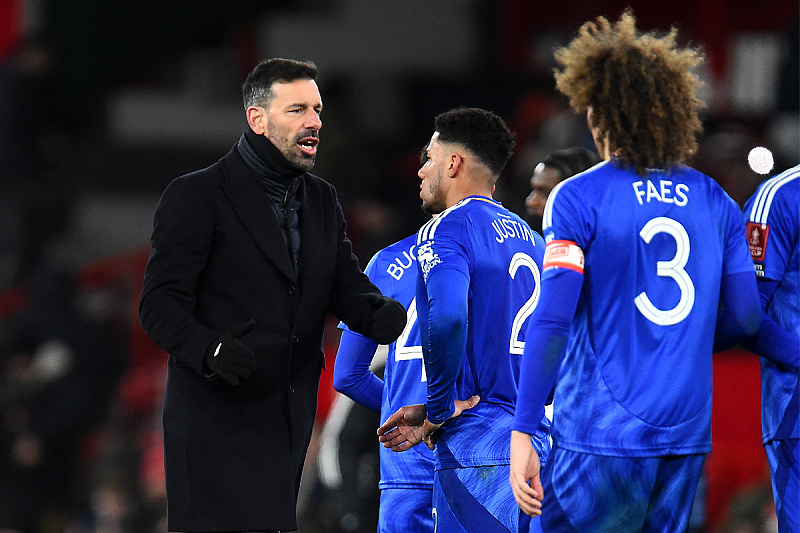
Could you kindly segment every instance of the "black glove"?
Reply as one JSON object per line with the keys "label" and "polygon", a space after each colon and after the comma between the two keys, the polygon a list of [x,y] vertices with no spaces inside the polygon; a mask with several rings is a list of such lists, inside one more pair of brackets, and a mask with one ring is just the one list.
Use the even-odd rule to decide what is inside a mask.
{"label": "black glove", "polygon": [[367,326],[369,331],[367,335],[376,341],[380,344],[388,344],[396,340],[400,335],[405,327],[407,319],[406,310],[397,300],[384,296],[378,293],[366,293],[366,301],[375,309],[371,326]]}
{"label": "black glove", "polygon": [[252,331],[256,323],[252,319],[231,329],[210,345],[204,355],[204,367],[210,372],[219,376],[232,385],[237,385],[240,378],[247,379],[255,368],[255,355],[252,349],[241,342],[239,338]]}

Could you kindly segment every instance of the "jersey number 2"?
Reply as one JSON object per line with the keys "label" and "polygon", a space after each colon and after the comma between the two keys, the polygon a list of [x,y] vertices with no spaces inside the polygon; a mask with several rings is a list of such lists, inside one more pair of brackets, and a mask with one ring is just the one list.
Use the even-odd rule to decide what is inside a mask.
{"label": "jersey number 2", "polygon": [[525,342],[519,339],[520,330],[525,321],[534,310],[538,302],[539,296],[541,276],[539,268],[533,259],[528,255],[518,251],[512,258],[510,262],[508,271],[512,279],[514,279],[518,269],[522,266],[527,267],[532,273],[534,280],[534,289],[532,294],[517,312],[513,320],[509,348],[511,354],[516,354],[521,355],[524,350]]}

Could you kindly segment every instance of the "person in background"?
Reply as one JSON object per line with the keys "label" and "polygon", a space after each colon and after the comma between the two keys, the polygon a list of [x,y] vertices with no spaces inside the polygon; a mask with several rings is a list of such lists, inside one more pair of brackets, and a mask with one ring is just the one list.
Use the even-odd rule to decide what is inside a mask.
{"label": "person in background", "polygon": [[583,147],[576,146],[553,152],[544,157],[535,167],[530,180],[531,192],[525,200],[526,212],[528,221],[535,230],[541,232],[541,221],[548,196],[554,187],[562,181],[589,168],[602,160],[595,152]]}
{"label": "person in background", "polygon": [[762,407],[762,437],[770,468],[773,495],[780,533],[800,532],[800,424],[797,419],[800,408],[800,383],[798,376],[800,353],[800,234],[800,164],[765,181],[745,204],[746,234],[757,278],[758,289],[761,297],[762,319],[758,333],[747,345],[761,357]]}
{"label": "person in background", "polygon": [[276,58],[259,62],[243,84],[243,100],[248,127],[231,151],[210,167],[172,180],[165,190],[155,211],[151,253],[145,271],[139,311],[143,330],[169,354],[163,421],[169,531],[197,532],[297,530],[297,496],[304,461],[313,428],[321,370],[324,365],[322,339],[326,316],[330,312],[355,330],[382,343],[392,342],[404,330],[406,313],[400,302],[383,296],[362,271],[345,232],[345,221],[333,185],[312,174],[320,139],[322,100],[315,80],[317,69],[313,63]]}
{"label": "person in background", "polygon": [[[495,184],[512,153],[514,137],[500,117],[482,109],[458,107],[435,117],[435,130],[425,150],[423,164],[418,173],[422,181],[420,195],[423,211],[438,215],[419,230],[416,241],[417,275],[415,303],[427,382],[426,403],[405,406],[394,412],[378,430],[379,440],[394,451],[403,452],[424,441],[434,452],[433,504],[434,530],[442,533],[540,531],[538,519],[531,520],[518,509],[507,481],[509,473],[509,448],[508,439],[515,406],[519,357],[528,339],[523,326],[537,302],[544,241],[522,219],[491,198]],[[529,442],[544,459],[549,449],[549,420],[543,414]]]}
{"label": "person in background", "polygon": [[[519,394],[511,438],[511,486],[523,512],[541,517],[543,531],[617,532],[685,531],[706,456],[711,447],[712,355],[718,323],[741,337],[756,332],[761,319],[758,296],[739,207],[714,180],[684,164],[697,147],[696,136],[701,129],[696,92],[698,81],[690,70],[702,60],[695,50],[677,47],[675,29],[663,36],[638,33],[633,13],[626,11],[615,24],[602,17],[584,24],[575,38],[555,55],[560,66],[555,75],[557,89],[567,96],[574,111],[585,114],[599,153],[605,161],[557,185],[548,199],[542,223],[547,244],[540,300],[528,324],[519,382]],[[544,469],[529,442],[554,387],[553,450]]]}

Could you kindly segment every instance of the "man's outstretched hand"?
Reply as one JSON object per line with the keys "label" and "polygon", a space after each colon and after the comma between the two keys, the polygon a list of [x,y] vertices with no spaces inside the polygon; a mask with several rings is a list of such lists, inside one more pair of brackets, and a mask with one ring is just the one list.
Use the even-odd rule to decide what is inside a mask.
{"label": "man's outstretched hand", "polygon": [[425,437],[425,422],[432,426],[426,417],[426,407],[422,404],[404,406],[388,418],[386,422],[377,429],[378,437],[385,447],[391,448],[395,453],[407,450],[423,441]]}
{"label": "man's outstretched hand", "polygon": [[[431,423],[426,416],[426,407],[422,404],[407,406],[401,408],[387,419],[377,430],[379,440],[384,446],[396,452],[405,451],[424,441],[429,449],[433,450],[435,446],[435,433],[443,423],[437,424]],[[451,418],[458,416],[465,410],[473,408],[481,399],[476,395],[466,400],[455,400],[455,410]]]}

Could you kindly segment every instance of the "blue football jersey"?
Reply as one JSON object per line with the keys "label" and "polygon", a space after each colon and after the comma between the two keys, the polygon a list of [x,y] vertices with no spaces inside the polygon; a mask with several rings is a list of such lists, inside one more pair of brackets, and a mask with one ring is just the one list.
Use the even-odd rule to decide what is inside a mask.
{"label": "blue football jersey", "polygon": [[[384,381],[381,410],[381,421],[385,420],[403,406],[426,403],[427,379],[423,362],[415,300],[415,287],[417,275],[416,244],[416,235],[412,235],[377,252],[365,268],[365,272],[382,293],[399,301],[407,310],[407,321],[405,329],[397,340],[389,345],[387,359],[383,377]],[[378,488],[409,488],[420,487],[433,488],[433,453],[423,444],[401,453],[395,452],[380,445],[380,462],[381,478]],[[338,327],[350,331],[343,322]]]}
{"label": "blue football jersey", "polygon": [[[420,229],[417,242],[417,254],[421,274],[417,291],[417,309],[430,381],[428,385],[428,417],[433,420],[453,404],[454,399],[463,400],[477,394],[481,399],[477,406],[445,422],[440,430],[436,448],[437,468],[466,467],[506,464],[510,461],[509,437],[515,409],[520,360],[525,340],[525,324],[538,300],[541,269],[545,247],[543,239],[515,214],[493,200],[480,196],[471,196],[450,207]],[[428,335],[436,326],[436,318],[424,302],[427,298],[448,301],[448,294],[429,295],[428,279],[435,275],[466,277],[468,281],[466,333],[463,347],[452,355],[459,360],[452,365],[455,375],[433,375],[442,368],[431,362],[430,354],[443,353],[442,347],[450,339]],[[549,447],[549,420],[545,418],[535,436],[534,443],[541,456]],[[431,398],[444,397],[445,401],[433,405]]]}
{"label": "blue football jersey", "polygon": [[[780,281],[766,309],[767,315],[789,332],[800,337],[800,253],[798,245],[800,230],[800,166],[796,166],[765,181],[745,204],[744,213],[747,220],[747,237],[757,276]],[[798,374],[786,371],[767,358],[761,357],[762,398],[762,430],[764,443],[774,439],[800,438],[798,387]]]}
{"label": "blue football jersey", "polygon": [[712,351],[722,276],[752,270],[739,207],[714,180],[691,168],[680,165],[668,171],[651,170],[645,178],[608,160],[559,184],[550,195],[542,221],[546,240],[574,241],[584,254],[584,280],[555,390],[553,438],[563,448],[586,453],[627,456],[708,453],[711,447]]}

